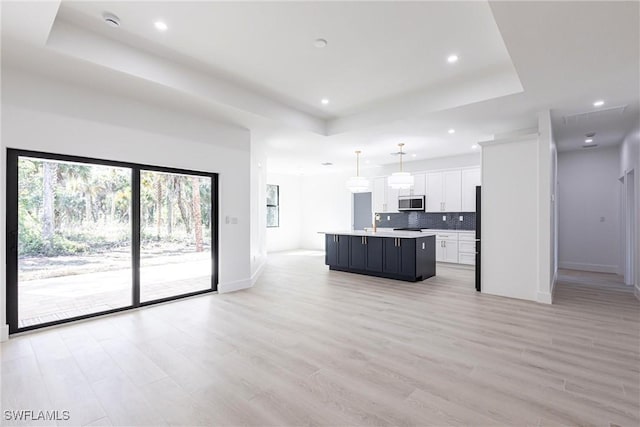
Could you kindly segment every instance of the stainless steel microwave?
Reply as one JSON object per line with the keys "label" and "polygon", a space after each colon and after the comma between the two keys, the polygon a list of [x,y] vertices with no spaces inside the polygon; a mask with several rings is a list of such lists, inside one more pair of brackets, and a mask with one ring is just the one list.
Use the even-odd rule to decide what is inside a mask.
{"label": "stainless steel microwave", "polygon": [[425,195],[419,196],[413,195],[411,196],[399,196],[398,203],[398,207],[399,211],[425,211]]}

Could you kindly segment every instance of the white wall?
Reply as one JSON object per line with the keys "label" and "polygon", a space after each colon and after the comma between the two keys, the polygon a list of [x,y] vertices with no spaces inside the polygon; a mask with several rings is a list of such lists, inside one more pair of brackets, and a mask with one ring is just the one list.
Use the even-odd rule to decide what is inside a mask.
{"label": "white wall", "polygon": [[[251,269],[250,260],[250,134],[246,130],[183,115],[171,111],[37,76],[24,71],[2,68],[2,127],[1,132],[2,170],[6,163],[4,157],[5,147],[57,153],[213,172],[220,173],[220,218],[219,291],[224,292],[250,286]],[[0,324],[6,324],[5,302],[0,300]],[[0,186],[3,190],[1,204],[5,206],[5,172],[0,177]],[[225,216],[238,217],[238,224],[224,224]],[[4,269],[5,249],[4,237],[0,247],[0,256]],[[1,299],[6,294],[4,278],[6,274],[2,271]]]}
{"label": "white wall", "polygon": [[251,249],[251,273],[252,285],[256,281],[266,263],[267,254],[266,229],[266,206],[264,202],[266,198],[266,180],[268,166],[267,161],[265,140],[264,136],[256,132],[252,132],[251,137],[250,199],[250,217],[251,225],[250,229]]}
{"label": "white wall", "polygon": [[539,146],[537,134],[511,139],[483,143],[482,160],[482,292],[490,294],[537,301],[540,266],[539,237],[540,233],[538,169]]}
{"label": "white wall", "polygon": [[266,228],[267,248],[267,252],[272,252],[297,249],[301,247],[302,205],[302,186],[300,177],[293,175],[267,174],[267,180],[266,184],[279,185],[279,203],[280,227]]}
{"label": "white wall", "polygon": [[350,230],[352,226],[352,193],[345,187],[349,174],[331,174],[299,177],[302,185],[302,222],[300,238],[300,247],[308,249],[324,250],[324,236],[317,233],[321,231],[331,231]]}
{"label": "white wall", "polygon": [[558,170],[559,192],[558,200],[559,216],[559,264],[561,268],[614,273],[618,273],[620,258],[620,189],[619,174],[620,160],[618,146],[600,149],[584,149],[560,153],[558,157]]}
{"label": "white wall", "polygon": [[635,283],[636,291],[636,296],[640,297],[640,206],[640,126],[636,126],[624,139],[620,147],[620,157],[619,176],[624,176],[629,171],[634,170],[636,197],[636,219],[636,249],[635,272],[635,277],[632,281]]}
{"label": "white wall", "polygon": [[557,190],[557,149],[554,137],[550,111],[545,110],[538,113],[538,128],[539,132],[538,145],[538,194],[539,234],[538,238],[539,264],[539,278],[537,299],[541,302],[552,303],[557,274],[557,204],[556,200]]}

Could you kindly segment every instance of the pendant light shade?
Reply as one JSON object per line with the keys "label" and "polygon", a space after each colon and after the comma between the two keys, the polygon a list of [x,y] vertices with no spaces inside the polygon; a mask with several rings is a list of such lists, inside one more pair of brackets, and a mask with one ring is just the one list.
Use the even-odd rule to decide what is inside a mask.
{"label": "pendant light shade", "polygon": [[412,187],[414,183],[414,177],[410,173],[406,172],[397,172],[392,174],[392,175],[388,177],[388,184],[391,188],[398,189],[408,189]]}
{"label": "pendant light shade", "polygon": [[400,158],[400,172],[396,172],[389,176],[387,180],[389,186],[394,189],[407,189],[411,188],[414,184],[414,177],[410,173],[402,171],[402,157],[405,153],[401,150],[403,150],[404,143],[397,144],[400,148],[399,154]]}
{"label": "pendant light shade", "polygon": [[367,178],[359,176],[359,156],[361,153],[361,151],[356,151],[357,163],[356,176],[350,177],[347,181],[346,187],[353,193],[365,192],[369,191],[369,181]]}

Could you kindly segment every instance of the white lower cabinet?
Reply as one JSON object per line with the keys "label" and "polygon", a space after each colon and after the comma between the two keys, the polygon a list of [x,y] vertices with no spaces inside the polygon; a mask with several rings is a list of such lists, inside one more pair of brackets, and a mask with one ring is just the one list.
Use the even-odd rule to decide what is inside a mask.
{"label": "white lower cabinet", "polygon": [[459,264],[471,265],[475,265],[475,254],[465,253],[459,253]]}
{"label": "white lower cabinet", "polygon": [[436,261],[454,263],[458,263],[458,233],[454,231],[450,232],[438,232],[436,236]]}
{"label": "white lower cabinet", "polygon": [[475,265],[475,231],[460,231],[456,230],[452,231],[441,230],[436,232],[436,261],[440,262],[455,263],[470,265]]}
{"label": "white lower cabinet", "polygon": [[471,231],[462,231],[458,233],[459,235],[459,264],[475,265],[475,251],[476,253],[475,244],[476,246],[475,237],[475,232]]}

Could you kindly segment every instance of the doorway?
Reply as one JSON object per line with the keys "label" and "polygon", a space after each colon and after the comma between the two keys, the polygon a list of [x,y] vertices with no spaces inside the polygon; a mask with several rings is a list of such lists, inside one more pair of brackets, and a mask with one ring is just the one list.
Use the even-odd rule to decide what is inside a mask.
{"label": "doorway", "polygon": [[217,289],[217,174],[78,157],[9,149],[7,155],[7,317],[10,334],[212,291]]}
{"label": "doorway", "polygon": [[363,230],[366,228],[372,227],[372,192],[365,192],[361,193],[353,193],[353,230]]}

